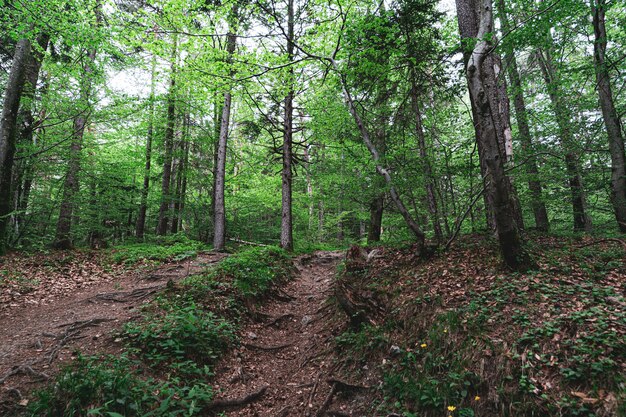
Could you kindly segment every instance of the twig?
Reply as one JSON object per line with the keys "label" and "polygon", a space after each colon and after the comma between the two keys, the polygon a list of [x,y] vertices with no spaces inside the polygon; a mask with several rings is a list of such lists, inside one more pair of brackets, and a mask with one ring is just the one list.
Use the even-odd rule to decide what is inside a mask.
{"label": "twig", "polygon": [[285,319],[289,319],[294,317],[294,315],[290,313],[286,313],[274,318],[269,322],[265,324],[264,323],[264,327],[269,327],[273,325],[278,323],[280,321]]}
{"label": "twig", "polygon": [[260,388],[260,389],[240,398],[228,399],[219,399],[213,401],[204,408],[205,411],[225,408],[234,407],[238,407],[246,405],[251,403],[263,396],[269,387],[267,385]]}
{"label": "twig", "polygon": [[279,350],[289,347],[293,345],[293,343],[288,343],[280,345],[272,346],[262,346],[249,343],[243,343],[242,345],[247,348],[249,349],[260,350],[268,351]]}
{"label": "twig", "polygon": [[329,405],[330,405],[337,390],[337,385],[333,384],[330,391],[326,397],[324,402],[318,410],[316,414],[315,413],[315,417],[322,417]]}
{"label": "twig", "polygon": [[626,249],[626,242],[623,240],[616,238],[606,238],[604,239],[597,240],[586,244],[576,246],[576,248],[582,248],[590,246],[597,244],[608,242],[613,242],[621,244],[625,251]]}

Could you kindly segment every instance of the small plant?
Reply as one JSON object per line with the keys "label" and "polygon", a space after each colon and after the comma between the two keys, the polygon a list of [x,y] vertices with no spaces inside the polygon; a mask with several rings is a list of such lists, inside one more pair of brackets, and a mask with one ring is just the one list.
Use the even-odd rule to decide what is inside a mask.
{"label": "small plant", "polygon": [[48,388],[36,393],[36,397],[29,407],[30,416],[61,417],[103,416],[111,417],[126,416],[172,416],[181,415],[190,416],[199,415],[203,407],[211,401],[213,393],[209,385],[196,381],[189,385],[183,384],[181,380],[173,378],[165,382],[142,376],[140,364],[124,355],[120,357],[79,357],[76,362],[62,370],[53,383]]}
{"label": "small plant", "polygon": [[192,303],[188,305],[180,307],[175,306],[162,317],[147,315],[145,319],[138,323],[130,323],[126,325],[124,331],[129,340],[130,345],[136,350],[139,355],[155,366],[166,365],[182,374],[191,375],[206,374],[210,373],[207,365],[213,364],[221,352],[235,340],[233,325],[226,320],[216,317],[213,313],[202,310]]}

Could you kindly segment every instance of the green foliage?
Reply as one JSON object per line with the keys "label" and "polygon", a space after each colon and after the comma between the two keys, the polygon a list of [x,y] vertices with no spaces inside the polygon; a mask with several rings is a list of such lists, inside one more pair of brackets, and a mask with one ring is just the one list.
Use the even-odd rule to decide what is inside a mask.
{"label": "green foliage", "polygon": [[275,247],[257,247],[243,250],[223,260],[212,273],[214,280],[232,282],[233,287],[245,297],[259,297],[268,292],[273,285],[281,283],[291,278],[293,271],[293,265],[287,253],[282,249]]}
{"label": "green foliage", "polygon": [[164,239],[164,243],[136,243],[117,247],[111,250],[111,260],[116,263],[123,263],[127,265],[132,265],[140,262],[149,261],[163,262],[168,261],[178,261],[195,257],[199,251],[208,249],[206,245],[200,242],[177,236],[172,239]]}
{"label": "green foliage", "polygon": [[36,394],[36,399],[29,405],[29,416],[62,417],[99,416],[107,417],[132,416],[152,417],[189,416],[200,415],[203,406],[209,403],[213,395],[211,387],[200,381],[186,381],[176,378],[171,378],[167,381],[161,381],[145,376],[141,369],[141,364],[124,355],[120,357],[80,357],[71,365],[63,369],[50,386]]}
{"label": "green foliage", "polygon": [[155,314],[147,313],[141,321],[128,323],[123,330],[135,352],[153,366],[165,365],[182,374],[211,374],[207,365],[213,364],[222,352],[235,341],[234,326],[224,319],[218,318],[211,312],[205,311],[194,304],[189,304],[181,307],[172,305],[170,310]]}

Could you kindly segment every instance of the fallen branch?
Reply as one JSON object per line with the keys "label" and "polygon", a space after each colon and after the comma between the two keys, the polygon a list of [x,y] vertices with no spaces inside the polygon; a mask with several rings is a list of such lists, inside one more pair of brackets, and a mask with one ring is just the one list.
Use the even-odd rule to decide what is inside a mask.
{"label": "fallen branch", "polygon": [[626,242],[623,240],[616,238],[606,238],[604,239],[596,240],[586,244],[576,246],[577,249],[583,248],[594,245],[609,242],[620,243],[626,252]]}
{"label": "fallen branch", "polygon": [[210,403],[205,407],[204,406],[204,411],[220,409],[232,407],[238,407],[242,406],[247,405],[257,400],[263,396],[269,387],[267,385],[260,388],[260,389],[240,398],[228,399],[221,399],[215,400]]}
{"label": "fallen branch", "polygon": [[342,392],[356,391],[363,390],[369,390],[372,388],[367,386],[356,385],[343,381],[333,378],[329,378],[327,381],[328,384],[337,386],[337,391]]}
{"label": "fallen branch", "polygon": [[270,351],[279,350],[289,347],[293,345],[293,343],[288,343],[280,345],[272,346],[262,346],[249,343],[243,343],[242,345],[247,348],[249,349],[258,350]]}
{"label": "fallen branch", "polygon": [[264,323],[264,327],[269,327],[275,324],[276,324],[282,320],[286,319],[290,319],[294,317],[294,315],[290,313],[286,313],[274,318],[269,322],[265,324]]}
{"label": "fallen branch", "polygon": [[232,241],[238,243],[255,246],[264,247],[268,247],[269,245],[253,242],[243,240],[234,238],[230,238],[227,240]]}
{"label": "fallen branch", "polygon": [[130,292],[117,292],[98,294],[94,297],[96,299],[106,301],[120,302],[137,301],[141,300],[166,287],[162,285],[158,285],[156,286],[136,289]]}
{"label": "fallen branch", "polygon": [[337,391],[337,385],[333,384],[330,391],[326,397],[324,402],[318,410],[315,415],[315,417],[319,417],[323,416],[326,411],[326,410],[330,405],[333,399],[333,398]]}

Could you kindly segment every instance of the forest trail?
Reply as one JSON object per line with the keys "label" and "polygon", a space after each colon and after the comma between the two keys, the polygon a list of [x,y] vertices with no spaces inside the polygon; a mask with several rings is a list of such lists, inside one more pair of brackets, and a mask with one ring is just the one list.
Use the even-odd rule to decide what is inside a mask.
{"label": "forest trail", "polygon": [[[73,286],[74,291],[68,294],[51,297],[45,294],[49,287],[39,289],[33,294],[19,297],[10,304],[0,304],[0,405],[0,415],[25,394],[57,369],[59,365],[72,359],[78,351],[85,354],[106,353],[117,354],[123,346],[116,338],[116,332],[122,324],[138,315],[137,308],[166,286],[170,280],[174,282],[202,271],[207,267],[223,259],[226,255],[221,253],[203,252],[193,259],[160,265],[149,270],[131,270],[121,275],[96,282],[91,282],[89,286]],[[34,296],[46,302],[33,303]]]}
{"label": "forest trail", "polygon": [[214,385],[219,397],[241,399],[263,390],[264,395],[244,407],[226,409],[229,416],[266,416],[270,417],[336,415],[352,415],[351,403],[333,403],[341,382],[333,383],[334,362],[333,337],[331,327],[333,308],[327,301],[332,294],[332,283],[337,265],[344,256],[344,252],[317,252],[295,259],[298,273],[295,279],[282,288],[280,297],[264,304],[260,308],[259,315],[262,319],[241,329],[242,346],[226,354],[217,368]]}

